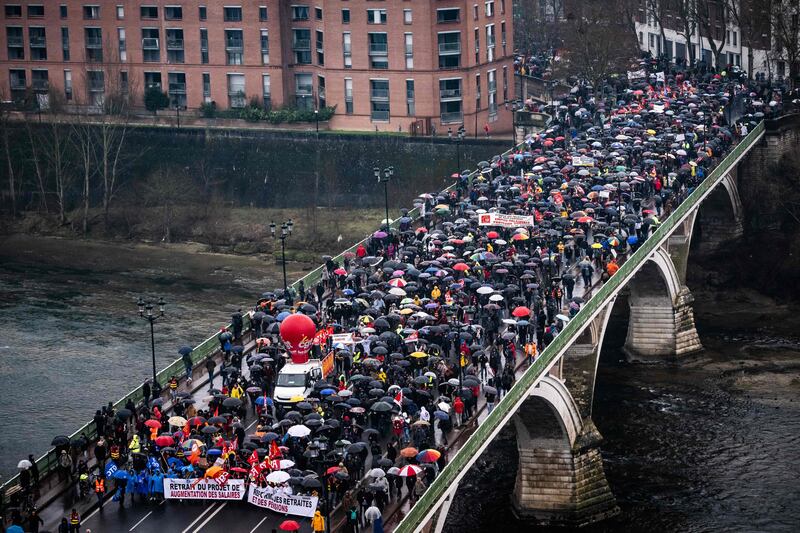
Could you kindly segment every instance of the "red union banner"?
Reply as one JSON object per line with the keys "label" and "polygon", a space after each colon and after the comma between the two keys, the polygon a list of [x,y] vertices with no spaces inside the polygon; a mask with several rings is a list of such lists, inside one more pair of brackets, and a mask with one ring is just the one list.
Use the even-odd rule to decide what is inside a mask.
{"label": "red union banner", "polygon": [[496,213],[485,213],[479,215],[479,226],[498,226],[510,228],[515,228],[535,225],[534,224],[534,216],[525,216]]}
{"label": "red union banner", "polygon": [[306,517],[313,517],[317,507],[318,497],[299,495],[291,495],[272,491],[272,489],[262,488],[251,483],[248,494],[248,502],[257,506],[264,508],[283,514],[287,514]]}
{"label": "red union banner", "polygon": [[307,362],[309,357],[308,353],[312,346],[316,333],[316,327],[312,319],[305,315],[300,313],[296,313],[290,315],[284,319],[280,326],[280,335],[291,356],[292,362],[296,364],[302,364]]}

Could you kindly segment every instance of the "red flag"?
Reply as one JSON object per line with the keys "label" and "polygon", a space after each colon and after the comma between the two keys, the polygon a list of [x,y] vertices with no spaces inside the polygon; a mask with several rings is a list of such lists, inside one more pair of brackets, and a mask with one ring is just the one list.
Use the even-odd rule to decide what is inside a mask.
{"label": "red flag", "polygon": [[282,458],[282,454],[275,440],[273,440],[270,445],[270,451],[269,453],[270,459]]}
{"label": "red flag", "polygon": [[254,450],[251,455],[247,460],[248,463],[252,465],[257,465],[259,462],[258,453]]}
{"label": "red flag", "polygon": [[201,452],[199,446],[195,445],[189,458],[188,459],[189,463],[193,465],[197,463],[199,461]]}
{"label": "red flag", "polygon": [[269,459],[269,457],[262,462],[258,465],[259,470],[261,471],[268,470],[272,470],[273,466]]}
{"label": "red flag", "polygon": [[215,478],[220,487],[222,487],[226,484],[228,480],[230,475],[228,471],[223,471]]}
{"label": "red flag", "polygon": [[214,417],[215,415],[215,417],[219,415],[219,407],[218,405],[215,409]]}
{"label": "red flag", "polygon": [[261,471],[259,463],[256,461],[257,462],[253,463],[249,472],[250,479],[253,481],[257,480],[260,475],[261,475]]}
{"label": "red flag", "polygon": [[395,396],[393,400],[398,406],[402,408],[403,396],[402,390],[400,390]]}
{"label": "red flag", "polygon": [[238,450],[238,435],[232,442],[230,448],[232,451]]}

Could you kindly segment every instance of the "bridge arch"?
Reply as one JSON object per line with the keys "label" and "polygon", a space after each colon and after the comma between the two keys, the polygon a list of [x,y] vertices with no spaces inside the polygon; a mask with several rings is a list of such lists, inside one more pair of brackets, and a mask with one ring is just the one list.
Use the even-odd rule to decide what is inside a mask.
{"label": "bridge arch", "polygon": [[736,168],[725,174],[720,183],[697,209],[698,216],[694,220],[695,224],[691,233],[698,232],[698,236],[694,240],[696,245],[707,251],[713,251],[726,242],[741,236],[743,232],[744,211],[737,185]]}

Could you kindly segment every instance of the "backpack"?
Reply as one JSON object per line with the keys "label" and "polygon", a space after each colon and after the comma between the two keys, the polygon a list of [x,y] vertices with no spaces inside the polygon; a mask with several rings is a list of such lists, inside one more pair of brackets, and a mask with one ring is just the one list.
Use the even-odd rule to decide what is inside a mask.
{"label": "backpack", "polygon": [[351,509],[349,512],[349,519],[352,521],[356,521],[357,519],[357,513],[356,509]]}

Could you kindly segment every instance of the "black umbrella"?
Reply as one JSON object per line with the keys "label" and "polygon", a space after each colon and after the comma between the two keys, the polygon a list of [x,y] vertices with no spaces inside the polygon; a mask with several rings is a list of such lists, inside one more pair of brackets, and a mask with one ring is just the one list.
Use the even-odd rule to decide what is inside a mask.
{"label": "black umbrella", "polygon": [[183,345],[185,346],[180,347],[178,351],[179,355],[186,355],[192,353],[193,349],[189,346]]}
{"label": "black umbrella", "polygon": [[227,398],[223,401],[222,405],[227,408],[237,408],[241,406],[243,401],[237,398],[234,398],[230,397],[232,398]]}
{"label": "black umbrella", "polygon": [[53,446],[66,446],[70,444],[70,438],[66,436],[61,435],[53,438],[51,442],[52,447]]}

